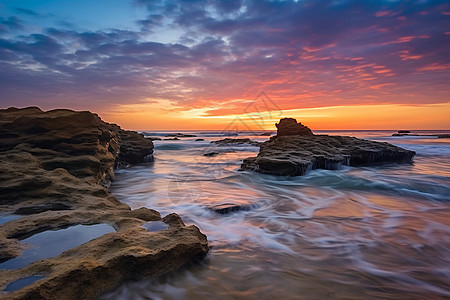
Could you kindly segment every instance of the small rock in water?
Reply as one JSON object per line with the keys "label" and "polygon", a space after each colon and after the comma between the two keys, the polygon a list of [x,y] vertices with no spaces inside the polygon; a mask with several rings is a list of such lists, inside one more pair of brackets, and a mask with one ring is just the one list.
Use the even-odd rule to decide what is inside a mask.
{"label": "small rock in water", "polygon": [[221,146],[224,145],[234,145],[249,144],[253,146],[258,146],[262,143],[255,141],[254,141],[248,138],[244,138],[238,139],[240,138],[235,139],[231,138],[227,138],[219,140],[210,142],[217,144]]}
{"label": "small rock in water", "polygon": [[250,210],[250,206],[231,203],[223,203],[225,204],[221,204],[213,206],[208,209],[210,209],[219,214],[228,214],[233,212],[242,211],[246,211]]}
{"label": "small rock in water", "polygon": [[204,139],[200,138],[198,139],[194,140],[196,141],[204,141]]}
{"label": "small rock in water", "polygon": [[202,155],[205,156],[209,157],[214,156],[219,154],[219,152],[209,152]]}
{"label": "small rock in water", "polygon": [[196,135],[188,134],[177,133],[175,134],[167,134],[166,137],[196,137]]}

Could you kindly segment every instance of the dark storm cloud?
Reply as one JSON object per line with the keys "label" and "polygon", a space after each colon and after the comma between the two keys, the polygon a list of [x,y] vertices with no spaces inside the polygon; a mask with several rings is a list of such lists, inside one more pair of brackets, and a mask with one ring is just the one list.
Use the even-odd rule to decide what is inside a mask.
{"label": "dark storm cloud", "polygon": [[[137,22],[142,31],[115,30],[92,32],[78,32],[72,29],[51,28],[18,36],[8,36],[0,40],[0,88],[3,94],[1,101],[4,107],[30,98],[47,103],[67,99],[77,99],[81,104],[102,105],[106,103],[136,103],[147,97],[162,98],[177,101],[180,106],[200,107],[206,103],[221,102],[256,95],[263,89],[281,99],[279,105],[284,108],[297,108],[300,95],[304,106],[320,106],[370,102],[379,103],[427,103],[447,101],[450,42],[449,4],[445,1],[332,1],[328,0],[292,1],[213,1],[209,0],[159,1],[135,0],[135,4],[147,10],[148,17]],[[182,32],[178,42],[164,43],[152,41],[152,34],[167,28]],[[25,28],[18,17],[0,18],[0,31],[5,32]],[[34,12],[20,11],[31,16]]]}

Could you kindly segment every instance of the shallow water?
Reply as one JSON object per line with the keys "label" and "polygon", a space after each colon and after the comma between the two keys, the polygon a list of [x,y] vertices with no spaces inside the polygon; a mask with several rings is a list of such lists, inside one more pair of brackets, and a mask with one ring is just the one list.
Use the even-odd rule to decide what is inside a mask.
{"label": "shallow water", "polygon": [[[119,199],[134,208],[145,207],[154,208],[164,215],[174,212],[180,214],[186,224],[196,224],[207,237],[212,248],[207,258],[199,265],[192,265],[180,271],[160,279],[126,283],[102,298],[105,299],[298,299],[449,299],[450,292],[450,140],[418,137],[391,137],[392,132],[330,132],[389,142],[417,152],[414,164],[358,168],[345,167],[337,171],[315,170],[302,177],[280,177],[237,171],[242,159],[257,154],[259,148],[245,145],[221,147],[209,145],[209,141],[221,138],[219,133],[195,133],[206,141],[195,141],[196,138],[183,138],[179,141],[155,141],[155,162],[118,171],[111,190]],[[218,214],[207,208],[222,203],[249,205],[252,209],[224,215]],[[201,155],[212,151],[219,152],[218,156],[208,157]],[[264,140],[268,137],[251,137],[258,140]]]}
{"label": "shallow water", "polygon": [[161,221],[152,221],[145,223],[141,226],[147,229],[148,231],[153,232],[165,230],[169,228],[169,226],[165,223]]}
{"label": "shallow water", "polygon": [[21,256],[8,260],[0,264],[0,269],[16,269],[24,267],[33,262],[42,259],[56,256],[67,250],[71,249],[107,233],[115,231],[112,226],[105,224],[98,224],[94,225],[78,225],[69,227],[65,229],[55,230],[50,230],[40,233],[34,235],[21,241],[30,247],[24,251]]}
{"label": "shallow water", "polygon": [[4,290],[5,292],[9,292],[18,290],[35,282],[46,277],[42,276],[28,276],[15,281],[9,284],[8,285]]}

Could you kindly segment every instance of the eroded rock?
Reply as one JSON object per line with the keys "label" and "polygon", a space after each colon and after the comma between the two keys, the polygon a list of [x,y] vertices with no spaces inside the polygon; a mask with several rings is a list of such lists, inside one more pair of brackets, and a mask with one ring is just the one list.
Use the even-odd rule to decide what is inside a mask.
{"label": "eroded rock", "polygon": [[307,127],[301,124],[302,123],[297,123],[296,119],[292,118],[283,118],[282,120],[281,118],[279,123],[275,124],[278,130],[277,131],[277,136],[292,136],[303,135],[312,136],[313,134],[311,130]]}
{"label": "eroded rock", "polygon": [[[310,130],[299,130],[297,135],[282,133],[261,144],[258,156],[244,159],[240,170],[250,170],[262,173],[275,175],[294,176],[304,175],[308,170],[317,169],[338,169],[341,165],[356,166],[369,166],[387,163],[411,163],[416,152],[410,151],[387,143],[383,143],[350,137],[344,136],[339,136],[317,135],[309,134]],[[290,128],[298,128],[298,124],[295,119],[286,119],[290,121],[279,122],[278,129],[286,127],[279,125],[287,122],[290,123],[288,132],[292,133],[296,131]]]}
{"label": "eroded rock", "polygon": [[[158,212],[147,208],[132,210],[109,193],[106,188],[114,175],[114,168],[143,162],[153,154],[153,143],[138,133],[125,131],[116,125],[103,122],[97,115],[87,112],[76,112],[68,110],[56,110],[45,112],[34,108],[0,110],[0,185],[2,190],[0,194],[0,214],[15,214],[27,215],[0,225],[0,263],[19,256],[27,247],[19,241],[41,232],[60,229],[80,224],[84,225],[105,224],[113,226],[116,231],[104,235],[56,256],[37,261],[15,270],[0,270],[0,291],[23,278],[39,275],[40,279],[16,290],[0,294],[0,299],[93,299],[127,279],[144,276],[158,276],[177,269],[190,260],[204,256],[208,250],[207,238],[194,226],[186,226],[175,213],[162,219]],[[150,232],[141,226],[148,221],[163,221],[170,226],[164,231]]]}

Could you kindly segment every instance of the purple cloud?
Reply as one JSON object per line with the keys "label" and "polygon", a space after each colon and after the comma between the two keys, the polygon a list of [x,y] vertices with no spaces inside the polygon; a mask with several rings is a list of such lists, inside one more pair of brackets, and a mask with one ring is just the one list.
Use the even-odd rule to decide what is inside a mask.
{"label": "purple cloud", "polygon": [[[279,101],[279,106],[284,109],[357,103],[380,104],[384,103],[421,104],[447,102],[449,98],[448,85],[450,59],[449,4],[445,1],[417,1],[413,3],[400,1],[333,1],[329,0],[285,1],[156,1],[136,0],[135,4],[148,12],[147,19],[135,20],[142,30],[136,31],[117,29],[105,31],[85,32],[56,28],[33,32],[22,24],[19,14],[33,14],[25,10],[16,10],[19,15],[0,18],[0,33],[4,34],[0,42],[0,85],[2,106],[38,104],[44,107],[67,106],[82,108],[102,109],[109,105],[139,103],[148,98],[168,99],[181,107],[201,107],[205,105],[236,103],[236,99],[253,99],[262,89]],[[171,42],[157,42],[157,33],[169,29],[180,35]],[[30,31],[21,35],[10,34],[18,29]]]}

